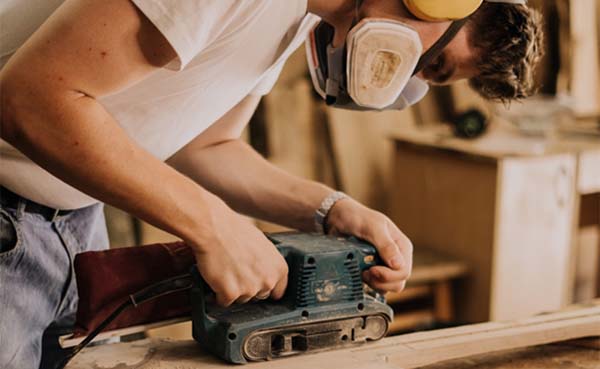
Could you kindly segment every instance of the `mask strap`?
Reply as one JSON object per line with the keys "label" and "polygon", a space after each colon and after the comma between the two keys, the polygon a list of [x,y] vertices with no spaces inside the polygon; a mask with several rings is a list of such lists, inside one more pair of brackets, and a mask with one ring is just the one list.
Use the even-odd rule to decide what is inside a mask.
{"label": "mask strap", "polygon": [[[346,83],[345,78],[345,74],[343,70],[346,66],[345,59],[346,47],[345,43],[342,47],[334,48],[331,45],[334,36],[326,48],[327,58],[327,77],[325,83],[325,87],[326,101],[327,105],[332,105],[340,98],[341,88],[340,86]],[[356,0],[355,2],[354,17],[350,29],[352,29],[359,21],[359,12],[364,0]],[[341,80],[336,80],[331,76],[341,76]],[[339,66],[343,66],[341,71]]]}
{"label": "mask strap", "polygon": [[448,44],[452,41],[457,34],[468,21],[468,17],[463,19],[452,22],[451,24],[444,34],[438,39],[434,45],[429,48],[429,50],[422,55],[413,73],[413,76],[417,74],[433,62],[433,60],[439,56],[443,51]]}
{"label": "mask strap", "polygon": [[359,12],[360,8],[362,5],[364,1],[365,0],[356,0],[355,3],[355,20],[359,18]]}
{"label": "mask strap", "polygon": [[365,0],[356,0],[355,3],[354,16],[351,26],[352,29],[359,21],[359,14],[360,8],[362,5],[364,1]]}

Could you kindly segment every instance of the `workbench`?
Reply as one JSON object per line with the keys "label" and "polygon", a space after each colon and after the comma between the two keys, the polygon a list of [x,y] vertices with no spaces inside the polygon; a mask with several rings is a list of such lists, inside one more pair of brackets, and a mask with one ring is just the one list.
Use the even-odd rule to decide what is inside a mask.
{"label": "workbench", "polygon": [[[483,368],[490,369],[527,368],[600,369],[600,347],[597,337],[600,333],[600,299],[589,305],[512,322],[492,322],[386,338],[382,340],[353,348],[319,353],[251,364],[246,367],[253,369],[291,369],[322,368],[334,365],[338,368],[351,369],[407,369],[424,367],[431,369]],[[173,341],[162,339],[147,339],[139,341],[98,346],[85,349],[68,365],[68,369],[100,368],[105,369],[127,368],[148,369],[189,369],[193,368],[218,369],[233,367],[204,352],[199,344],[191,340]],[[579,344],[563,343],[574,339],[590,337]],[[547,345],[558,342],[562,344]]]}
{"label": "workbench", "polygon": [[[93,349],[87,352],[85,358],[78,358],[68,369],[91,368],[114,369],[125,367],[118,365],[130,365],[126,368],[151,369],[234,368],[239,367],[221,363],[215,358],[203,352],[197,343],[190,341],[176,342],[147,340],[121,346],[110,350],[106,347],[102,349]],[[600,369],[600,350],[592,348],[580,347],[568,341],[567,342],[526,348],[498,353],[478,355],[467,359],[459,359],[421,367],[423,369],[552,369],[556,368],[565,369]],[[280,360],[267,367],[287,369],[286,360]],[[246,367],[250,369],[267,368],[260,364],[254,364]],[[119,355],[123,360],[117,359],[112,355]]]}
{"label": "workbench", "polygon": [[[594,348],[580,347],[568,341],[566,342],[489,354],[479,355],[466,359],[453,360],[442,363],[425,366],[421,369],[549,369],[553,368],[568,369],[600,369],[600,351]],[[195,342],[141,341],[137,343],[127,345],[122,348],[132,351],[119,353],[120,350],[110,350],[115,354],[126,356],[131,361],[122,361],[111,358],[109,352],[103,353],[96,348],[96,352],[87,352],[85,358],[77,359],[68,369],[87,368],[117,368],[116,363],[121,363],[141,369],[159,368],[166,369],[184,369],[197,367],[206,368],[209,364],[211,368],[229,368],[233,366],[222,363],[201,351]],[[280,360],[273,368],[287,369],[285,360]],[[261,366],[255,364],[247,367],[253,369]],[[142,354],[146,355],[139,362],[135,357],[139,358]],[[150,347],[157,351],[151,352]]]}
{"label": "workbench", "polygon": [[584,343],[589,341],[570,341],[547,345],[526,348],[498,353],[480,355],[466,359],[452,360],[444,363],[425,366],[420,369],[555,369],[596,369],[600,368],[600,352],[598,348],[593,348],[582,346],[578,346],[579,342]]}

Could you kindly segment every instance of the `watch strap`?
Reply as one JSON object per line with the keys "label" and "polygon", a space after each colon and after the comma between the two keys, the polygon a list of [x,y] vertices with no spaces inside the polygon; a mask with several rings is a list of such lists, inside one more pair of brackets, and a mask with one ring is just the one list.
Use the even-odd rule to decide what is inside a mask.
{"label": "watch strap", "polygon": [[330,211],[337,202],[341,200],[350,197],[344,193],[340,191],[336,191],[327,196],[321,203],[318,209],[316,210],[314,218],[316,231],[321,234],[327,234],[327,230],[328,232],[326,221]]}

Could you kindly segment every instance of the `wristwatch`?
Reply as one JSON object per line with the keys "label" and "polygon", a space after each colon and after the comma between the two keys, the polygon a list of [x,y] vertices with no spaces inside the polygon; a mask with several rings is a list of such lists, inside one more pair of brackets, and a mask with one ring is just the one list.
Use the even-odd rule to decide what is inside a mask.
{"label": "wristwatch", "polygon": [[317,210],[316,210],[314,218],[316,232],[320,234],[327,234],[327,230],[328,232],[326,221],[330,211],[335,204],[340,200],[347,198],[349,198],[349,196],[342,192],[336,191],[327,196],[322,202]]}

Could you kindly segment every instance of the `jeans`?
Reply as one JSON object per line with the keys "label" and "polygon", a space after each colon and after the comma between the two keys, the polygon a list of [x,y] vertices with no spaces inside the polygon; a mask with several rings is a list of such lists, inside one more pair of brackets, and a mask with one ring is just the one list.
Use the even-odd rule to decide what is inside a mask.
{"label": "jeans", "polygon": [[109,246],[102,205],[98,204],[72,211],[67,214],[49,218],[37,213],[26,211],[26,204],[28,200],[20,199],[16,206],[3,204],[0,210],[0,368],[6,369],[53,368],[56,362],[61,359],[63,353],[58,344],[58,336],[68,333],[75,321],[78,298],[73,266],[73,261],[76,254],[84,251],[105,249]]}

